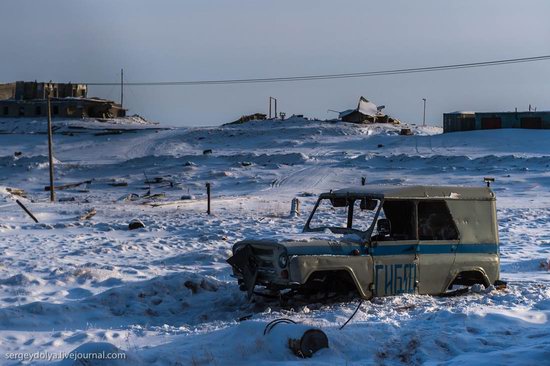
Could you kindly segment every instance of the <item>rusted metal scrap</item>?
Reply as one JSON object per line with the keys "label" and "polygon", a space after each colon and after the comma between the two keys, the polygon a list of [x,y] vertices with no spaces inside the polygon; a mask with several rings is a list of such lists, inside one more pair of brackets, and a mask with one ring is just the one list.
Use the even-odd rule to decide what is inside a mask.
{"label": "rusted metal scrap", "polygon": [[304,332],[301,338],[297,339],[293,339],[289,338],[288,345],[295,355],[302,358],[310,358],[313,354],[322,349],[329,347],[328,338],[324,332],[319,329],[312,328]]}
{"label": "rusted metal scrap", "polygon": [[293,320],[286,318],[280,318],[274,320],[267,324],[264,330],[264,336],[268,334],[279,324],[285,324],[293,327],[291,333],[295,333],[295,337],[290,336],[287,340],[287,344],[290,350],[297,356],[301,358],[311,358],[315,353],[324,348],[329,348],[329,343],[327,335],[322,330],[315,328],[311,328],[306,330],[300,335],[299,329],[295,329],[300,325]]}

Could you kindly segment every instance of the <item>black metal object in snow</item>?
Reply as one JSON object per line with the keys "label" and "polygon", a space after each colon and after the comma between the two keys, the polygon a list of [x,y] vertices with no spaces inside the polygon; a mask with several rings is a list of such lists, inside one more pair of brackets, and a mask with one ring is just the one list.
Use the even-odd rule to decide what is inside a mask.
{"label": "black metal object in snow", "polygon": [[319,329],[313,329],[306,330],[300,339],[289,339],[288,342],[289,347],[293,352],[297,356],[303,358],[308,358],[312,357],[314,353],[324,348],[329,348],[328,338],[324,332]]}
{"label": "black metal object in snow", "polygon": [[16,202],[32,219],[36,222],[34,223],[39,223],[39,222],[35,216],[18,200],[16,200]]}
{"label": "black metal object in snow", "polygon": [[[288,341],[288,346],[296,356],[303,358],[310,358],[315,353],[321,349],[330,347],[329,346],[328,338],[324,332],[319,329],[313,328],[305,331],[301,337],[297,339],[289,338]],[[264,329],[264,336],[270,333],[273,328],[279,324],[285,323],[290,324],[299,324],[296,322],[287,318],[278,318],[268,323]]]}

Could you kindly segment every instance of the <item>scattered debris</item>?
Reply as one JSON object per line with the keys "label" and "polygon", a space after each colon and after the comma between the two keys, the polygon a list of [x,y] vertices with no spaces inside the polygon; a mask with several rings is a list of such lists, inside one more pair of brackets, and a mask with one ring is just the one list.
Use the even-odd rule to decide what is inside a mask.
{"label": "scattered debris", "polygon": [[132,201],[136,201],[140,199],[140,197],[139,195],[134,193],[130,193],[130,194],[122,196],[122,197],[117,200],[122,201],[126,201],[124,202]]}
{"label": "scattered debris", "polygon": [[290,216],[293,217],[300,216],[300,200],[297,198],[293,198],[291,202],[291,207]]}
{"label": "scattered debris", "polygon": [[27,198],[27,194],[23,189],[13,188],[7,187],[6,190],[9,193],[13,195],[25,198]]}
{"label": "scattered debris", "polygon": [[352,320],[359,310],[362,305],[364,301],[365,300],[361,299],[357,307],[350,317],[347,320],[339,329],[340,330],[341,330]]}
{"label": "scattered debris", "polygon": [[[325,348],[329,348],[328,338],[322,330],[315,328],[307,329],[300,338],[288,338],[288,346],[297,357],[304,358],[310,358],[315,353],[321,349]],[[279,318],[268,323],[264,329],[264,336],[268,335],[278,324],[286,324],[297,325],[297,323],[291,319],[285,318]]]}
{"label": "scattered debris", "polygon": [[272,329],[277,325],[283,323],[288,323],[297,324],[294,320],[286,318],[278,318],[268,323],[264,329],[263,335],[265,335],[271,332]]}
{"label": "scattered debris", "polygon": [[406,305],[398,307],[395,308],[395,311],[400,312],[402,312],[408,310],[414,309],[417,306],[414,304],[409,304],[411,305]]}
{"label": "scattered debris", "polygon": [[145,224],[140,220],[138,219],[134,219],[129,223],[128,228],[129,230],[133,230],[141,228],[145,228]]}
{"label": "scattered debris", "polygon": [[207,291],[212,292],[216,292],[218,289],[218,285],[212,281],[208,281],[207,279],[203,278],[200,283],[193,281],[189,280],[184,282],[184,286],[192,291],[193,295],[194,294],[198,293],[201,289]]}
{"label": "scattered debris", "polygon": [[[107,130],[109,131],[99,132],[94,134],[94,136],[98,136],[113,135],[118,135],[122,134],[126,132],[135,132],[132,130]],[[98,121],[100,121],[99,119]]]}
{"label": "scattered debris", "polygon": [[411,129],[409,128],[402,128],[400,131],[400,135],[408,136],[413,135],[413,133]]}
{"label": "scattered debris", "polygon": [[[91,184],[92,182],[92,180],[88,180],[80,182],[66,184],[57,186],[54,186],[54,190],[63,190],[77,187],[84,184]],[[44,189],[45,191],[49,191],[51,190],[50,186],[45,186]]]}
{"label": "scattered debris", "polygon": [[166,197],[165,193],[161,193],[153,194],[148,193],[144,195],[141,197],[143,198],[152,200],[157,199],[164,198]]}
{"label": "scattered debris", "polygon": [[153,207],[161,207],[179,205],[183,205],[192,203],[195,201],[192,199],[180,199],[182,200],[164,201],[148,201],[141,204],[146,205]]}
{"label": "scattered debris", "polygon": [[78,220],[81,221],[87,220],[96,215],[97,212],[95,208],[92,208],[79,217]]}
{"label": "scattered debris", "polygon": [[154,177],[153,179],[149,179],[145,180],[144,184],[156,184],[166,182],[168,181],[163,177]]}
{"label": "scattered debris", "polygon": [[262,113],[253,113],[255,114],[245,115],[241,116],[239,119],[233,122],[227,123],[223,125],[229,125],[242,124],[250,121],[265,120],[266,120],[267,115]]}
{"label": "scattered debris", "polygon": [[319,329],[313,328],[306,331],[300,339],[288,339],[288,345],[295,355],[302,358],[310,358],[315,353],[320,350],[324,348],[329,348],[328,338],[326,334]]}
{"label": "scattered debris", "polygon": [[16,200],[16,202],[29,216],[33,219],[35,223],[39,223],[39,221],[37,219],[19,200]]}
{"label": "scattered debris", "polygon": [[75,197],[73,196],[69,197],[62,197],[57,200],[60,202],[73,202],[75,201]]}

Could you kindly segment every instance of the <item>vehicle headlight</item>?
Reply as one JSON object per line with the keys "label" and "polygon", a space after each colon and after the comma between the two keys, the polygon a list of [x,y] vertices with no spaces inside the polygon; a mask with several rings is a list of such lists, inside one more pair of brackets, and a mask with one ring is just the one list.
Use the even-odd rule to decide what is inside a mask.
{"label": "vehicle headlight", "polygon": [[283,268],[287,267],[288,263],[288,257],[286,253],[284,253],[279,256],[278,263],[281,268]]}

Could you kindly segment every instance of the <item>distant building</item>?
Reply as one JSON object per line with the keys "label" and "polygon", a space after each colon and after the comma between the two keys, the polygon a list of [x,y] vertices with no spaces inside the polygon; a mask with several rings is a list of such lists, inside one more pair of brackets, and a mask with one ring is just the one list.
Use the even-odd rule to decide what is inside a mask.
{"label": "distant building", "polygon": [[344,111],[339,113],[339,117],[342,121],[346,122],[355,123],[393,123],[397,124],[400,122],[398,120],[391,117],[382,112],[385,106],[378,106],[361,96],[359,100],[357,108]]}
{"label": "distant building", "polygon": [[96,118],[106,118],[123,117],[126,115],[126,111],[121,105],[109,100],[97,98],[88,98],[88,94],[87,85],[83,84],[61,83],[27,82],[19,81],[14,83],[0,84],[0,117],[47,117],[47,91],[51,90],[51,101],[52,117],[77,118],[89,117]]}
{"label": "distant building", "polygon": [[443,123],[444,133],[450,132],[491,129],[510,128],[539,129],[550,129],[550,111],[527,111],[523,112],[459,112],[445,113],[443,116]]}

